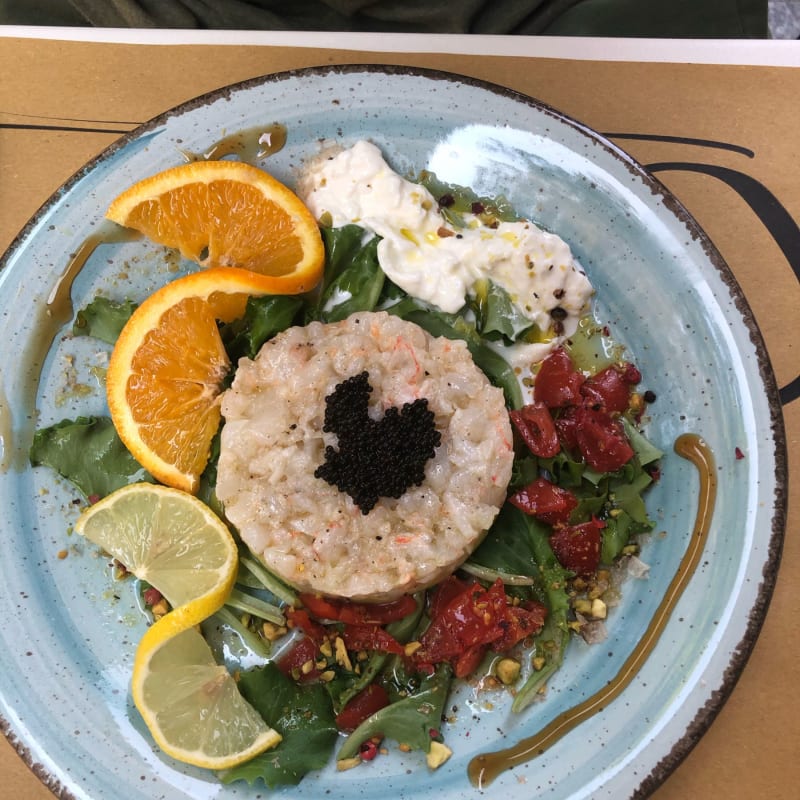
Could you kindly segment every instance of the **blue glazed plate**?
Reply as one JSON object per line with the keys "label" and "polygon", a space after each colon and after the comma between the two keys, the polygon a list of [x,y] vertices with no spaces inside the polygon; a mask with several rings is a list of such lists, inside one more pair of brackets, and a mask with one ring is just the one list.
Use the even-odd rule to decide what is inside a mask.
{"label": "blue glazed plate", "polygon": [[522,715],[512,717],[508,701],[464,687],[452,699],[444,733],[455,754],[440,770],[430,773],[419,754],[394,753],[344,774],[328,768],[274,794],[284,798],[478,797],[466,774],[470,758],[529,736],[612,679],[647,627],[686,549],[696,510],[698,479],[693,467],[672,453],[672,442],[684,431],[701,434],[715,452],[718,468],[718,500],[704,556],[651,655],[621,696],[534,760],[501,775],[488,791],[510,799],[646,796],[664,779],[708,727],[736,681],[758,633],[774,583],[785,522],[785,446],[776,389],[760,334],[740,289],[714,248],[681,204],[628,156],[588,128],[527,97],[460,76],[397,67],[324,67],[272,75],[221,90],[166,113],[108,149],[60,189],[23,231],[4,257],[0,274],[0,339],[6,348],[0,392],[2,556],[0,563],[0,711],[5,732],[29,764],[59,796],[82,798],[252,798],[265,796],[264,787],[222,786],[210,774],[175,763],[156,751],[130,700],[128,688],[134,650],[145,624],[129,587],[114,580],[106,560],[69,533],[77,515],[76,492],[48,470],[29,468],[26,455],[35,426],[105,410],[101,376],[109,352],[95,342],[70,336],[70,314],[101,291],[117,299],[140,298],[187,266],[144,241],[100,245],[76,276],[63,275],[72,254],[97,231],[109,202],[133,181],[183,161],[181,151],[201,153],[225,135],[278,122],[287,127],[287,144],[263,164],[288,185],[323,143],[372,139],[401,173],[430,169],[446,181],[470,186],[482,195],[503,194],[522,212],[567,239],[596,287],[598,315],[628,346],[656,397],[648,434],[665,452],[663,478],[647,497],[658,531],[643,548],[650,578],[626,582],[622,603],[609,614],[609,639],[594,647],[575,640],[543,699]]}

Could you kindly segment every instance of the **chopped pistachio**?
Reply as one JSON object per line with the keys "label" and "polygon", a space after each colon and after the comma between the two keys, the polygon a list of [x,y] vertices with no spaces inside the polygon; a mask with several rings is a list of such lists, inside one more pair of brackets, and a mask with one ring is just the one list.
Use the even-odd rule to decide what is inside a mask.
{"label": "chopped pistachio", "polygon": [[597,598],[592,601],[591,610],[591,616],[597,619],[605,619],[607,615],[607,606],[601,599]]}
{"label": "chopped pistachio", "polygon": [[521,665],[516,659],[510,658],[503,658],[497,663],[496,670],[497,677],[503,684],[507,686],[511,685],[517,681],[519,677],[521,669]]}
{"label": "chopped pistachio", "polygon": [[262,634],[266,640],[271,642],[275,641],[283,635],[286,634],[288,629],[284,626],[280,626],[268,621],[265,621],[262,626]]}
{"label": "chopped pistachio", "polygon": [[152,606],[151,610],[155,618],[159,618],[164,616],[168,612],[169,608],[166,600],[163,598]]}
{"label": "chopped pistachio", "polygon": [[427,755],[426,759],[429,768],[436,769],[448,760],[452,754],[452,750],[443,743],[436,741],[432,741],[430,750]]}
{"label": "chopped pistachio", "polygon": [[587,615],[591,613],[592,604],[590,600],[580,598],[575,600],[573,607],[576,612],[583,615]]}
{"label": "chopped pistachio", "polygon": [[410,642],[404,646],[404,650],[406,657],[412,656],[416,651],[420,649],[422,645],[419,641]]}
{"label": "chopped pistachio", "polygon": [[344,642],[342,638],[337,636],[334,641],[335,655],[336,663],[343,667],[345,669],[352,672],[353,668],[351,661]]}

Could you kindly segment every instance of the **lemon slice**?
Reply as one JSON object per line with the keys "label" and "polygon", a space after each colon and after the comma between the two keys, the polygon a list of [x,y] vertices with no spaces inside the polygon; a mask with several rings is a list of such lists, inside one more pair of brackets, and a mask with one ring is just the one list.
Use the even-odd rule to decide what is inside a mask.
{"label": "lemon slice", "polygon": [[185,492],[154,484],[140,483],[121,488],[87,509],[76,522],[75,530],[107,551],[137,577],[150,583],[176,608],[191,603],[195,624],[213,614],[225,601],[235,581],[238,565],[237,547],[227,527],[204,503]]}
{"label": "lemon slice", "polygon": [[134,702],[157,744],[167,754],[183,762],[212,769],[233,767],[276,745],[282,739],[241,696],[235,682],[224,666],[217,665],[210,648],[195,626],[222,607],[236,579],[238,564],[237,547],[227,527],[209,508],[193,496],[168,487],[143,483],[122,487],[86,510],[74,525],[77,532],[103,548],[139,578],[147,581],[163,594],[174,608],[146,631],[136,651],[131,689]]}

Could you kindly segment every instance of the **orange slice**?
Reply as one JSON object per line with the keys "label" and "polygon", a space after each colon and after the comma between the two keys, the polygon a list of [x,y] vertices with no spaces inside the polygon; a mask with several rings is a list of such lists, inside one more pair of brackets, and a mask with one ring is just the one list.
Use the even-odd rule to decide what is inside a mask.
{"label": "orange slice", "polygon": [[183,256],[206,267],[233,266],[250,270],[264,276],[264,289],[272,293],[299,293],[313,289],[322,275],[324,251],[317,223],[311,213],[291,190],[264,171],[243,162],[223,160],[194,162],[172,168],[137,183],[115,198],[105,216],[121,225],[138,230],[153,241],[179,250]]}
{"label": "orange slice", "polygon": [[220,392],[230,364],[215,321],[228,322],[243,315],[248,296],[265,294],[260,276],[250,271],[229,267],[219,267],[197,272],[171,282],[154,293],[139,306],[123,328],[111,356],[106,378],[107,399],[112,420],[120,437],[137,461],[161,483],[192,493],[197,491],[200,476],[208,460],[211,441],[220,423]]}

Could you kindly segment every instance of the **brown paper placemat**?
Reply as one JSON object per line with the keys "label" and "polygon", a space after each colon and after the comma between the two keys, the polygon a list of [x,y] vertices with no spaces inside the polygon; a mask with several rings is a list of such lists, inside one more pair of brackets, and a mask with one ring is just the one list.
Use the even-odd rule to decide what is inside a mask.
{"label": "brown paper placemat", "polygon": [[[143,46],[0,39],[0,199],[0,251],[4,250],[35,211],[61,183],[126,130],[186,100],[227,84],[276,71],[332,63],[389,63],[441,69],[491,81],[532,95],[607,135],[656,173],[700,222],[720,250],[742,286],[763,333],[785,400],[797,395],[796,313],[800,306],[800,243],[796,228],[800,215],[800,161],[796,154],[800,69],[780,68],[578,61],[435,54],[392,54],[254,46]],[[795,587],[800,581],[800,547],[791,534],[798,526],[798,481],[790,487],[790,516],[779,579],[762,633],[735,691],[706,735],[654,796],[660,800],[708,797],[741,800],[764,796],[778,800],[796,798],[800,767],[795,756],[800,733],[798,618]],[[3,739],[0,743],[0,796],[25,800],[52,797]],[[784,405],[791,473],[799,468],[800,398]]]}

